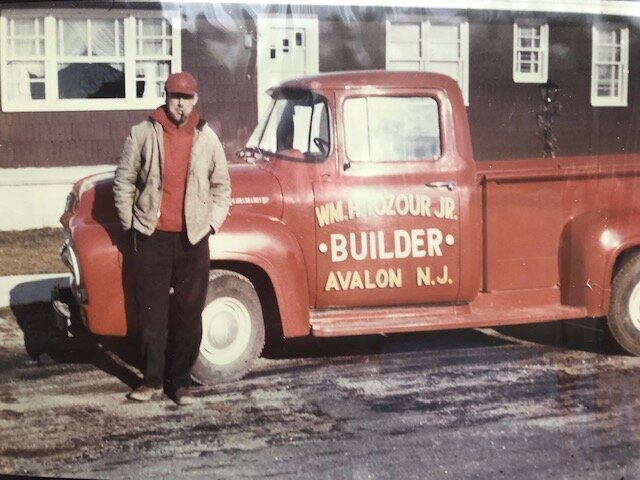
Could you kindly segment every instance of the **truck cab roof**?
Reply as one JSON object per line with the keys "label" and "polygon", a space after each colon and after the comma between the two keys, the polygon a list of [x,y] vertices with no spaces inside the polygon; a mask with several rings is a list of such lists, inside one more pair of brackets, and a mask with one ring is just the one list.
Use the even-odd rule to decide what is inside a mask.
{"label": "truck cab roof", "polygon": [[332,90],[353,89],[371,87],[378,89],[409,88],[408,89],[426,87],[448,91],[454,91],[459,88],[455,80],[445,75],[431,72],[399,71],[366,70],[362,71],[356,71],[325,73],[292,80],[284,82],[270,90],[289,89],[297,89],[318,90],[325,89]]}

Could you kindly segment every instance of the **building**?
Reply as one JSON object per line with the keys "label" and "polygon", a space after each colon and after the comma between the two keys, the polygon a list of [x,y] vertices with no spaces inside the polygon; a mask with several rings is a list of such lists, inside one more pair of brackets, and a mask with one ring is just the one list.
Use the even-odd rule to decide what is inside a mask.
{"label": "building", "polygon": [[[640,2],[608,0],[489,0],[400,0],[392,8],[377,0],[349,5],[322,5],[303,0],[299,4],[282,4],[95,0],[83,2],[5,2],[0,10],[0,170],[0,202],[4,198],[2,189],[29,183],[22,168],[35,167],[33,175],[49,177],[44,168],[114,165],[130,126],[146,117],[151,109],[162,103],[162,82],[171,71],[189,70],[200,80],[200,111],[222,138],[231,162],[234,151],[242,145],[265,107],[265,90],[273,83],[293,76],[340,70],[375,69],[432,70],[447,73],[460,82],[468,108],[475,155],[478,160],[542,156],[543,146],[538,116],[543,106],[538,86],[550,80],[559,86],[559,114],[553,117],[554,150],[559,156],[639,151]],[[62,183],[69,184],[69,175],[61,173]]]}

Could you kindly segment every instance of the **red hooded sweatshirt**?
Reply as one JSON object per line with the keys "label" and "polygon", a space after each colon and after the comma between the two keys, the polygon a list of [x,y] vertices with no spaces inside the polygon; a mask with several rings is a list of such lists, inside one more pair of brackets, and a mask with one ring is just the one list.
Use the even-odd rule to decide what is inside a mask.
{"label": "red hooded sweatshirt", "polygon": [[157,230],[171,232],[180,232],[185,229],[184,210],[184,202],[191,147],[195,128],[199,121],[199,115],[194,108],[186,123],[178,128],[168,117],[164,105],[152,112],[150,118],[160,123],[163,127],[164,147],[163,179],[162,183],[163,191],[161,201],[160,214],[156,228]]}

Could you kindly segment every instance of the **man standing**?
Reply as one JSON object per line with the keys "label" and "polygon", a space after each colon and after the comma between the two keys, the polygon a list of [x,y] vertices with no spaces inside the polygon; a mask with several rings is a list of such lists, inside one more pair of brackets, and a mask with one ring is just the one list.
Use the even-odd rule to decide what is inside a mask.
{"label": "man standing", "polygon": [[133,246],[132,261],[141,347],[143,382],[127,396],[132,400],[147,401],[161,394],[165,385],[168,394],[179,405],[189,405],[195,400],[190,392],[190,370],[198,356],[202,333],[201,316],[207,292],[209,273],[209,235],[219,229],[226,217],[230,206],[230,183],[225,155],[220,141],[211,128],[200,118],[195,107],[198,100],[196,79],[188,72],[170,74],[165,83],[166,103],[151,113],[150,118],[133,127],[125,143],[115,175],[114,194],[116,206],[123,229],[131,234]]}

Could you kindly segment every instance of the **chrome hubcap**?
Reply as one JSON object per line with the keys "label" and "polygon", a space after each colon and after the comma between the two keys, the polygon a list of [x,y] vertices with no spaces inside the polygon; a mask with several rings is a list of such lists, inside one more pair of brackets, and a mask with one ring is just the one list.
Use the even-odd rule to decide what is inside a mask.
{"label": "chrome hubcap", "polygon": [[633,325],[636,330],[640,331],[640,283],[636,284],[631,293],[628,304],[628,309],[629,315]]}
{"label": "chrome hubcap", "polygon": [[232,297],[221,297],[214,300],[206,306],[202,314],[203,334],[200,351],[208,362],[218,365],[225,365],[231,363],[241,356],[249,344],[251,335],[251,319],[248,311],[244,304]]}

